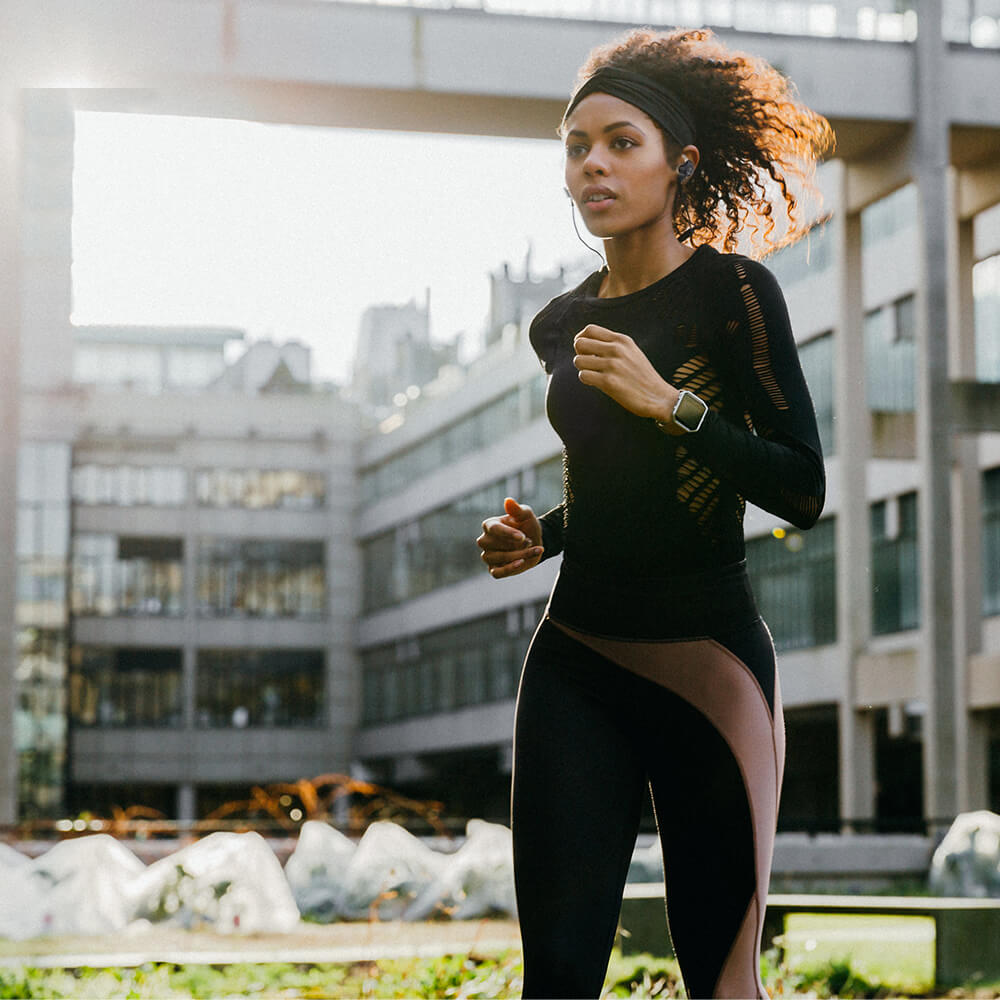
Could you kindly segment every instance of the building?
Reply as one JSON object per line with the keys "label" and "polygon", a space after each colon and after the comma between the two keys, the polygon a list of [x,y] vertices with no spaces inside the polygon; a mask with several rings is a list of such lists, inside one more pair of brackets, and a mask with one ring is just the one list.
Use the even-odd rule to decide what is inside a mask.
{"label": "building", "polygon": [[[824,177],[833,214],[822,233],[773,262],[784,283],[830,448],[828,505],[823,523],[805,536],[758,514],[747,521],[759,591],[781,647],[791,752],[783,823],[849,829],[919,825],[935,832],[957,811],[997,803],[1000,619],[997,595],[997,446],[1000,416],[991,315],[996,316],[996,205],[1000,203],[998,18],[982,4],[927,2],[916,9],[839,0],[831,4],[783,3],[698,5],[727,38],[781,66],[837,128],[840,146]],[[66,3],[43,24],[36,3],[14,0],[3,11],[16,45],[0,70],[0,205],[7,224],[0,235],[0,562],[15,561],[14,512],[21,537],[19,588],[0,574],[0,730],[10,727],[15,690],[24,708],[16,729],[26,787],[45,787],[69,748],[71,780],[92,781],[72,760],[119,759],[172,733],[170,725],[62,729],[60,701],[70,642],[95,648],[181,649],[182,714],[187,744],[264,755],[237,702],[228,725],[197,725],[199,650],[224,648],[236,615],[165,614],[155,592],[138,613],[70,615],[65,569],[78,519],[90,534],[170,540],[166,546],[96,542],[88,565],[155,563],[196,593],[202,537],[261,539],[268,511],[201,507],[190,476],[210,467],[288,469],[267,448],[274,427],[304,446],[314,419],[291,362],[269,388],[289,388],[290,408],[257,391],[244,419],[231,407],[220,422],[187,393],[107,389],[73,386],[70,287],[72,108],[236,116],[294,123],[549,136],[582,53],[622,28],[634,4],[602,5],[618,23],[403,5],[323,4],[237,5],[221,20],[215,7],[153,4],[143,19]],[[344,555],[326,597],[331,623],[354,622],[364,697],[337,700],[358,682],[347,659],[337,659],[328,730],[300,731],[294,750],[344,737],[351,755],[377,774],[413,790],[472,788],[468,809],[498,815],[505,788],[514,672],[555,566],[500,585],[483,575],[472,543],[482,517],[508,491],[545,507],[558,493],[558,447],[542,417],[542,381],[524,342],[523,315],[506,309],[498,340],[453,393],[413,400],[360,445],[361,504],[352,527],[349,514],[300,511],[302,540],[314,542],[326,517]],[[71,502],[72,469],[110,465],[169,465],[152,445],[172,441],[186,471],[185,504],[137,508]],[[168,779],[148,760],[141,780],[168,786],[186,815],[212,775]],[[306,627],[270,618],[256,645],[282,635],[297,649],[315,648]],[[0,745],[0,820],[14,816],[12,745]],[[175,659],[146,657],[146,666],[176,677]],[[364,580],[364,609],[348,614],[357,581]],[[342,445],[330,442],[323,461],[338,470]],[[362,548],[364,571],[349,559],[353,537]],[[323,431],[341,425],[333,400]],[[331,471],[327,495],[348,487]],[[675,4],[650,5],[670,19]],[[115,674],[135,668],[126,654]]]}
{"label": "building", "polygon": [[308,357],[300,347],[250,346],[236,363],[226,367],[222,347],[242,333],[199,328],[75,329],[73,354],[46,368],[51,382],[25,390],[19,482],[17,571],[19,808],[22,818],[143,805],[180,818],[196,818],[233,799],[245,799],[254,784],[308,777],[350,767],[356,705],[353,636],[357,568],[352,529],[357,412],[334,391],[309,383]]}
{"label": "building", "polygon": [[351,394],[367,411],[384,414],[389,412],[394,402],[435,379],[443,366],[456,363],[457,342],[437,344],[430,340],[430,290],[422,306],[412,300],[403,306],[387,304],[367,307],[362,317],[353,369]]}
{"label": "building", "polygon": [[[863,329],[858,351],[865,380],[843,389],[844,350],[838,346],[836,164],[822,178],[833,219],[769,260],[785,291],[820,425],[831,485],[822,521],[805,534],[751,507],[747,515],[748,557],[758,596],[779,650],[789,747],[782,806],[783,830],[924,830],[923,731],[928,706],[918,678],[921,626],[918,507],[923,489],[915,442],[917,241],[917,189],[908,184],[861,213],[858,253],[863,277]],[[484,516],[500,512],[504,496],[512,495],[542,511],[560,501],[560,447],[544,416],[544,377],[527,342],[528,307],[508,338],[498,339],[452,395],[409,408],[403,424],[365,438],[361,447],[359,536],[364,585],[359,641],[363,696],[356,755],[378,779],[501,820],[506,813],[514,698],[521,657],[551,585],[558,560],[501,583],[484,574],[474,542]],[[968,614],[981,631],[982,641],[967,663],[969,740],[982,768],[971,803],[1000,810],[1000,617],[1000,434],[981,435],[962,518],[980,539],[956,566]],[[975,219],[975,376],[984,381],[1000,381],[1000,210]],[[843,634],[838,576],[854,531],[869,551],[850,571],[853,586],[864,588],[870,613],[864,645],[852,653]],[[868,448],[865,522],[848,523],[843,490],[843,451]],[[855,767],[867,784],[852,788],[850,812],[844,809],[843,698],[848,663],[856,686],[850,715],[860,747]],[[844,434],[843,398],[867,411],[871,443],[852,441]],[[509,307],[521,288],[534,309],[535,284],[512,281],[507,271],[503,291]]]}

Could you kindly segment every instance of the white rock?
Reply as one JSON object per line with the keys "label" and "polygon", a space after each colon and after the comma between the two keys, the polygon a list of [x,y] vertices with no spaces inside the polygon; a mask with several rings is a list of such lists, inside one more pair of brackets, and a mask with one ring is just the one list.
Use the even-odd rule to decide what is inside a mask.
{"label": "white rock", "polygon": [[328,824],[318,821],[307,821],[301,828],[296,848],[286,863],[284,871],[301,913],[321,922],[331,921],[339,915],[339,904],[345,892],[348,867],[357,847],[352,840]]}
{"label": "white rock", "polygon": [[933,854],[929,879],[931,891],[937,895],[983,897],[1000,897],[1000,815],[986,810],[982,810],[958,815]]}
{"label": "white rock", "polygon": [[130,890],[135,879],[144,869],[142,862],[117,840],[104,833],[59,842],[38,858],[6,871],[4,892],[0,896],[0,936],[22,939],[48,934],[94,934],[119,932],[130,923],[134,915],[134,898]]}
{"label": "white rock", "polygon": [[516,916],[511,832],[506,826],[470,819],[466,829],[467,839],[456,853],[444,856],[444,867],[440,874],[413,902],[405,911],[405,920],[421,920],[447,912],[453,919],[471,919],[500,914]]}
{"label": "white rock", "polygon": [[279,862],[265,841],[256,833],[220,833],[212,834],[150,865],[134,887],[138,917],[188,928],[209,926],[222,933],[283,933],[293,930],[299,922],[299,912]]}
{"label": "white rock", "polygon": [[31,859],[26,855],[5,843],[0,842],[0,869],[7,869],[21,867],[30,863]]}
{"label": "white rock", "polygon": [[339,904],[340,914],[349,919],[364,919],[373,911],[383,920],[400,918],[412,901],[438,877],[447,863],[447,857],[435,852],[401,827],[389,822],[377,822],[367,829],[350,860],[345,877],[344,891]]}

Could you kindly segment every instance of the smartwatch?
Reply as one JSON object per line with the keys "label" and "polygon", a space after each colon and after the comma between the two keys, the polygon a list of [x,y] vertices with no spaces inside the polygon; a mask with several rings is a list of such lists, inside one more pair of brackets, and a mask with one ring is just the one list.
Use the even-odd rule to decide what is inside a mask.
{"label": "smartwatch", "polygon": [[[697,432],[701,427],[709,408],[703,400],[687,389],[681,390],[672,412],[673,422],[684,431],[688,433]],[[669,425],[661,421],[657,421],[657,427],[666,432],[670,431]]]}

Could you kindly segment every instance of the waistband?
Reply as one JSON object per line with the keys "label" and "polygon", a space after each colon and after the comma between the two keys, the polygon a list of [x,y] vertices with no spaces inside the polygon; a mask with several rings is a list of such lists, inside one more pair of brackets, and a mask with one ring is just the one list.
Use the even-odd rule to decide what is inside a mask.
{"label": "waistband", "polygon": [[621,578],[583,568],[564,558],[546,609],[547,615],[555,621],[590,634],[623,639],[667,640],[720,636],[737,628],[755,623],[759,614],[744,561],[710,570],[652,578],[637,577]]}

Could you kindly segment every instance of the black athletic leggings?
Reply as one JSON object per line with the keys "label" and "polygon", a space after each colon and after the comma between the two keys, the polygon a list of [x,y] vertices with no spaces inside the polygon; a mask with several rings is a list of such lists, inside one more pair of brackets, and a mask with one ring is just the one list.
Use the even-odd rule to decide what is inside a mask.
{"label": "black athletic leggings", "polygon": [[626,641],[589,636],[545,619],[535,634],[526,659],[517,702],[512,809],[516,887],[525,966],[524,997],[598,997],[603,985],[647,784],[651,790],[663,854],[670,935],[689,997],[765,997],[759,974],[759,951],[784,753],[784,736],[771,637],[760,618],[727,634],[661,641]]}

